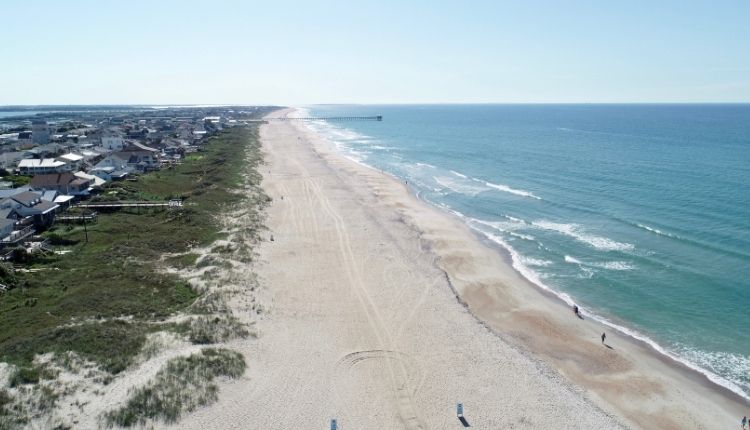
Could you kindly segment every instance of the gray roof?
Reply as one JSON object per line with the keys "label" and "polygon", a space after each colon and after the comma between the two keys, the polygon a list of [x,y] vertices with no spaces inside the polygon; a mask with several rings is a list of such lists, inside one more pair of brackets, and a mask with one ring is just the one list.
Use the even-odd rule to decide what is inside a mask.
{"label": "gray roof", "polygon": [[41,199],[41,193],[34,192],[30,191],[24,191],[26,192],[19,193],[11,196],[12,199],[21,204],[28,207],[32,206],[34,202]]}
{"label": "gray roof", "polygon": [[6,208],[4,209],[0,209],[0,219],[6,220],[4,219],[9,219],[9,217],[13,211],[14,210],[10,208]]}
{"label": "gray roof", "polygon": [[43,213],[49,212],[50,210],[55,209],[59,207],[59,205],[55,203],[43,200],[39,203],[33,206],[33,210],[34,209]]}
{"label": "gray roof", "polygon": [[29,186],[23,186],[17,188],[0,190],[0,199],[5,198],[11,197],[31,190]]}
{"label": "gray roof", "polygon": [[55,199],[57,195],[57,191],[52,190],[50,191],[46,191],[42,192],[42,197],[41,195],[42,200],[51,201],[49,202],[54,202]]}

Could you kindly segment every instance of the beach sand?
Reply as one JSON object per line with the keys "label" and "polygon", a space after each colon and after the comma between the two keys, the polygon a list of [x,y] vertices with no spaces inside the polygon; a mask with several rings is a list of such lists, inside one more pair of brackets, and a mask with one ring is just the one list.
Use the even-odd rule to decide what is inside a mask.
{"label": "beach sand", "polygon": [[[267,226],[274,239],[263,242],[254,268],[267,297],[265,316],[256,324],[258,338],[232,342],[228,346],[243,353],[249,368],[241,379],[221,383],[218,403],[187,415],[176,427],[187,429],[228,428],[275,429],[329,429],[331,419],[337,419],[339,429],[435,429],[464,428],[456,415],[456,403],[462,403],[467,424],[480,429],[532,428],[579,429],[652,428],[666,429],[733,428],[748,407],[741,399],[710,384],[705,378],[653,353],[647,345],[621,336],[595,322],[576,318],[566,304],[538,289],[512,269],[506,255],[479,240],[460,220],[415,198],[406,185],[378,171],[349,160],[300,123],[278,121],[262,126],[261,132],[266,158],[263,187],[274,200],[268,210]],[[607,330],[609,349],[598,338]],[[289,109],[271,116],[288,115]]]}

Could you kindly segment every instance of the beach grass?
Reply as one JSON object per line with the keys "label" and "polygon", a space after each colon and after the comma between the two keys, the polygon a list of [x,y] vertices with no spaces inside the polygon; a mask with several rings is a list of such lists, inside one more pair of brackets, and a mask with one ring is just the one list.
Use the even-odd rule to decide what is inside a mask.
{"label": "beach grass", "polygon": [[218,377],[237,378],[244,373],[246,365],[241,354],[225,349],[204,348],[201,352],[188,356],[171,359],[156,375],[150,383],[133,391],[125,405],[103,415],[107,425],[126,427],[144,424],[149,420],[162,420],[169,423],[176,422],[182,413],[191,411],[198,407],[217,401],[218,388],[213,381]]}
{"label": "beach grass", "polygon": [[[197,256],[190,251],[195,247],[207,245],[224,236],[217,215],[244,198],[237,191],[247,179],[246,151],[260,153],[256,128],[235,128],[210,138],[203,151],[176,167],[140,176],[137,182],[116,182],[105,188],[101,198],[166,200],[173,198],[184,199],[183,208],[171,211],[123,210],[99,215],[97,223],[80,226],[57,225],[45,233],[70,251],[63,255],[51,255],[30,259],[27,272],[14,271],[7,267],[0,268],[2,282],[14,287],[0,298],[0,360],[31,369],[34,356],[41,353],[73,351],[98,364],[111,373],[118,373],[130,365],[149,333],[162,329],[161,323],[172,314],[190,306],[199,294],[176,275],[161,270],[161,264],[181,269],[195,264]],[[166,254],[172,256],[165,260],[160,257]]]}

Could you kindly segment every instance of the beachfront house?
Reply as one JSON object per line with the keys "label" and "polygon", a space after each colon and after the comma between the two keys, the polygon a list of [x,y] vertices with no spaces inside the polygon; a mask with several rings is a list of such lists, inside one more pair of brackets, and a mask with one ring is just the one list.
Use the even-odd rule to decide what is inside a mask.
{"label": "beachfront house", "polygon": [[159,165],[158,151],[153,149],[145,151],[145,150],[121,152],[117,154],[123,157],[127,157],[127,165],[135,171],[143,172],[155,170],[159,169],[160,163]]}
{"label": "beachfront house", "polygon": [[34,225],[45,227],[51,225],[54,219],[56,209],[59,207],[56,203],[43,200],[41,193],[26,191],[0,200],[0,210],[10,210],[18,216],[22,218],[32,218]]}
{"label": "beachfront house", "polygon": [[128,161],[129,157],[120,155],[122,153],[113,153],[108,155],[96,164],[92,170],[92,171],[98,169],[111,168],[110,171],[119,170],[128,170]]}
{"label": "beachfront house", "polygon": [[20,174],[25,175],[43,174],[54,173],[59,173],[69,171],[70,167],[65,162],[57,160],[53,158],[46,158],[42,159],[23,159],[18,162],[18,169]]}
{"label": "beachfront house", "polygon": [[77,177],[77,176],[70,172],[59,173],[35,175],[30,182],[31,189],[35,191],[55,191],[61,194],[73,196],[84,196],[90,194],[90,180]]}
{"label": "beachfront house", "polygon": [[95,175],[83,172],[84,171],[74,172],[74,175],[79,178],[84,179],[89,181],[89,186],[92,188],[97,189],[104,185],[107,181]]}
{"label": "beachfront house", "polygon": [[131,173],[136,169],[128,164],[130,157],[127,153],[117,152],[109,155],[104,158],[92,168],[90,169],[88,173],[96,176],[106,181],[118,180],[122,179]]}

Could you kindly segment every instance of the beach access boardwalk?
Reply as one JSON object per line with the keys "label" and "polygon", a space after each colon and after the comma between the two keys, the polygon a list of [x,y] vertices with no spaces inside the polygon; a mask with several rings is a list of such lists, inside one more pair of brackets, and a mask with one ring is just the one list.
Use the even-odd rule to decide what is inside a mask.
{"label": "beach access boardwalk", "polygon": [[183,207],[183,200],[178,200],[170,200],[166,202],[152,201],[118,201],[94,203],[79,204],[74,207],[88,209],[111,208],[127,208],[131,207],[142,208],[140,207],[149,208],[161,207],[174,208]]}
{"label": "beach access boardwalk", "polygon": [[97,222],[98,213],[94,211],[85,215],[85,213],[69,215],[71,214],[60,215],[55,216],[55,222],[63,222],[67,223],[76,222]]}

